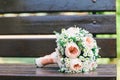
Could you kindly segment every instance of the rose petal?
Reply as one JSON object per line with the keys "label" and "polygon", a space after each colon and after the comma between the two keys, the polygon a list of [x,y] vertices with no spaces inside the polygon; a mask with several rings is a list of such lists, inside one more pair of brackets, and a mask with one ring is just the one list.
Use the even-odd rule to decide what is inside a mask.
{"label": "rose petal", "polygon": [[80,55],[80,51],[78,47],[75,43],[71,42],[72,43],[68,43],[65,49],[65,55],[70,58],[76,58]]}
{"label": "rose petal", "polygon": [[77,59],[71,59],[70,64],[70,69],[73,71],[78,71],[82,69],[82,64],[80,60],[76,58]]}

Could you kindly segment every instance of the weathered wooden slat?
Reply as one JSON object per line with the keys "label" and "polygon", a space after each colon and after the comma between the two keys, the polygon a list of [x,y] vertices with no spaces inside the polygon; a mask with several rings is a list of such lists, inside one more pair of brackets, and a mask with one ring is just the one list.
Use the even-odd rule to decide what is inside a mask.
{"label": "weathered wooden slat", "polygon": [[[108,65],[104,64],[98,65],[97,69],[96,70],[89,73],[72,74],[66,74],[58,72],[58,68],[59,69],[57,65],[49,65],[43,68],[36,68],[35,65],[31,64],[0,64],[0,78],[3,80],[11,80],[15,79],[19,80],[23,79],[21,80],[41,80],[39,79],[45,80],[49,80],[47,79],[54,80],[79,80],[77,79],[87,80],[87,79],[91,80],[95,79],[93,80],[104,80],[108,79],[111,80],[115,80],[116,78],[116,65],[110,64],[106,64]],[[108,70],[109,68],[109,72]]]}
{"label": "weathered wooden slat", "polygon": [[26,1],[22,0],[0,0],[0,13],[13,12],[11,13],[16,12],[45,12],[60,11],[70,11],[68,12],[73,11],[80,11],[78,12],[83,11],[115,11],[115,0],[98,0],[95,2],[91,0],[24,0]]}
{"label": "weathered wooden slat", "polygon": [[34,17],[36,16],[28,17],[5,17],[0,18],[0,34],[41,34],[39,33],[44,34],[49,34],[47,33],[51,34],[52,33],[53,35],[53,31],[58,31],[59,33],[62,28],[67,28],[71,26],[74,26],[75,25],[79,27],[84,28],[94,34],[100,34],[98,33],[102,34],[106,33],[110,34],[112,33],[116,33],[116,20],[115,15],[87,15],[85,16],[40,16]]}
{"label": "weathered wooden slat", "polygon": [[75,79],[79,80],[80,79],[85,80],[89,80],[87,79],[92,80],[108,80],[106,79],[111,80],[116,80],[116,78],[114,76],[113,78],[109,77],[108,78],[106,77],[101,78],[103,77],[98,78],[100,77],[94,78],[96,77],[91,78],[93,77],[88,78],[86,77],[87,78],[83,77],[85,78],[75,77],[65,77],[67,78],[61,77],[44,77],[46,76],[40,77],[34,77],[26,76],[28,77],[16,76],[6,76],[8,77],[4,76],[0,76],[1,80],[11,80],[15,79],[16,80],[41,80],[39,79],[44,80],[49,80],[47,79],[52,80],[77,80]]}
{"label": "weathered wooden slat", "polygon": [[[3,57],[36,57],[43,56],[47,54],[49,54],[55,51],[56,46],[55,39],[0,39],[0,56]],[[101,57],[116,57],[116,40],[114,39],[97,39],[98,45],[100,47],[101,47],[100,53]]]}
{"label": "weathered wooden slat", "polygon": [[[101,48],[100,53],[98,53],[102,56],[100,57],[107,57],[112,58],[113,56],[113,58],[117,57],[117,56],[116,52],[117,54],[116,50],[117,52],[116,45],[116,39],[112,39],[112,37],[109,41],[109,39],[100,39],[96,42],[98,42],[98,46],[102,47]],[[111,47],[110,48],[110,46],[111,46]]]}

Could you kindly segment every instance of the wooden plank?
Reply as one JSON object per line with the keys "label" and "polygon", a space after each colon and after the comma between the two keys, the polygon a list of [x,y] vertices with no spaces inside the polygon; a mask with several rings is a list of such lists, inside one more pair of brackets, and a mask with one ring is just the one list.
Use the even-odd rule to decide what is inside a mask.
{"label": "wooden plank", "polygon": [[43,68],[36,68],[35,65],[31,64],[0,64],[0,78],[6,80],[11,80],[15,79],[19,80],[23,79],[21,80],[41,80],[39,79],[45,80],[49,80],[47,79],[54,80],[77,80],[79,79],[86,80],[90,79],[88,80],[104,80],[108,79],[111,80],[115,80],[116,78],[116,65],[112,64],[104,64],[98,65],[97,70],[87,73],[73,74],[66,74],[58,72],[58,68],[59,69],[57,65],[49,65]]}
{"label": "wooden plank", "polygon": [[108,77],[103,78],[105,77],[101,78],[102,77],[98,78],[99,77],[96,78],[92,77],[94,78],[89,78],[85,77],[87,78],[83,77],[85,78],[75,77],[71,77],[73,78],[69,77],[64,78],[62,77],[34,77],[26,76],[28,77],[15,76],[9,76],[5,77],[7,76],[3,76],[1,77],[0,75],[1,80],[15,80],[13,79],[18,80],[41,80],[39,79],[44,80],[77,80],[75,79],[79,80],[80,79],[85,80],[89,80],[87,79],[92,80],[116,80],[115,76],[114,78],[108,78],[110,77],[106,78]]}
{"label": "wooden plank", "polygon": [[82,16],[38,16],[34,17],[36,16],[26,17],[1,17],[0,20],[0,34],[53,34],[53,31],[58,31],[59,33],[62,28],[67,28],[71,26],[74,26],[75,25],[79,27],[84,28],[94,34],[100,34],[98,33],[102,34],[106,33],[111,34],[113,33],[114,35],[116,32],[116,19],[115,15],[86,15]]}
{"label": "wooden plank", "polygon": [[[38,57],[46,55],[51,53],[55,51],[56,46],[55,39],[0,39],[0,56],[3,57]],[[100,47],[101,47],[100,53],[98,53],[102,56],[100,57],[116,57],[116,40],[114,39],[97,39],[98,45]]]}
{"label": "wooden plank", "polygon": [[[100,57],[106,57],[115,58],[117,56],[117,52],[115,51],[117,51],[116,46],[116,39],[109,39],[111,40],[107,39],[100,39],[96,42],[98,42],[98,46],[101,47],[100,53],[98,53],[102,56]],[[111,47],[110,48],[110,46],[111,46]]]}
{"label": "wooden plank", "polygon": [[9,13],[13,12],[11,13],[20,12],[53,12],[60,11],[64,12],[68,11],[66,12],[76,11],[80,12],[81,11],[115,11],[115,0],[98,0],[95,2],[91,0],[24,0],[26,1],[22,0],[10,0],[8,1],[4,0],[0,0],[0,13],[6,13],[11,12]]}

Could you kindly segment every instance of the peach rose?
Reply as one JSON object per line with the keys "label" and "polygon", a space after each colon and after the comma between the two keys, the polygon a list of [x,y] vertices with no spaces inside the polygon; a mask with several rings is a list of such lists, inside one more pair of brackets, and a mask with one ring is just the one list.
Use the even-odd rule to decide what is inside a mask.
{"label": "peach rose", "polygon": [[80,60],[76,58],[77,59],[71,59],[70,62],[70,70],[74,71],[78,71],[82,69],[82,64]]}
{"label": "peach rose", "polygon": [[91,37],[85,37],[85,43],[88,48],[92,49],[94,46],[94,39]]}
{"label": "peach rose", "polygon": [[72,43],[68,43],[65,49],[65,55],[70,58],[77,58],[80,54],[81,53],[79,49],[79,48],[75,43],[71,42]]}

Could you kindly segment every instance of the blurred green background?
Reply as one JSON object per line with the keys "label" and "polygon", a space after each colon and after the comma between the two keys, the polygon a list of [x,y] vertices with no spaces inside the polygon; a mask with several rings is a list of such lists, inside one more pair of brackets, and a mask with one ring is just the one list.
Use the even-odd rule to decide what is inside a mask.
{"label": "blurred green background", "polygon": [[116,5],[117,10],[116,14],[117,18],[116,17],[117,22],[116,20],[117,28],[117,59],[113,62],[117,64],[117,80],[120,80],[120,0],[117,0],[116,3],[117,7]]}
{"label": "blurred green background", "polygon": [[116,22],[117,26],[117,46],[118,58],[120,58],[120,0],[117,0],[117,11],[116,16],[117,14],[117,20],[116,18],[117,22],[117,24]]}
{"label": "blurred green background", "polygon": [[[105,36],[98,35],[98,37],[116,37],[117,39],[117,58],[111,59],[108,58],[106,59],[107,58],[103,59],[103,58],[98,60],[98,63],[101,64],[108,64],[106,63],[113,64],[117,64],[117,80],[120,80],[120,0],[117,0],[116,3],[117,10],[116,15],[117,16],[116,19],[117,31],[117,35],[111,35],[113,36],[107,35],[103,35]],[[19,58],[0,58],[0,63],[26,63],[24,64],[29,63],[30,64],[34,64],[34,58],[21,58],[23,59]],[[101,14],[111,14],[109,13],[113,14],[115,14],[110,12],[106,12]]]}

